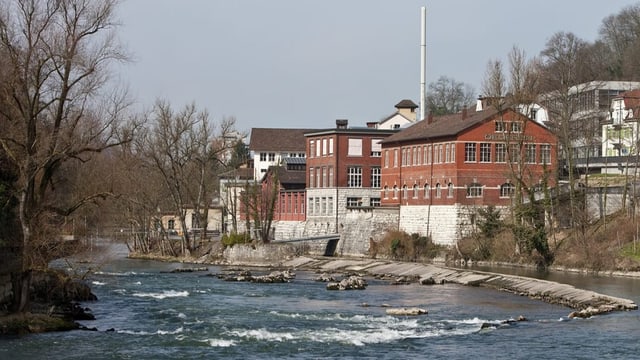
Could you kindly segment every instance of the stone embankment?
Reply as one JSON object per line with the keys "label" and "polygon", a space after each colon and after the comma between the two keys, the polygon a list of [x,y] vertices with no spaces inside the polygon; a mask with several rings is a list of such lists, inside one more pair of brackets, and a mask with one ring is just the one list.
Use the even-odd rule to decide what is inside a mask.
{"label": "stone embankment", "polygon": [[450,268],[427,264],[394,262],[371,259],[339,259],[300,257],[282,263],[283,267],[295,269],[296,268],[315,270],[326,273],[337,272],[357,272],[373,276],[395,278],[411,278],[424,285],[451,283],[472,286],[479,286],[497,289],[555,304],[559,304],[575,309],[568,317],[587,317],[613,311],[635,310],[639,307],[631,300],[609,296],[586,290],[578,289],[570,285],[543,280],[518,276]]}

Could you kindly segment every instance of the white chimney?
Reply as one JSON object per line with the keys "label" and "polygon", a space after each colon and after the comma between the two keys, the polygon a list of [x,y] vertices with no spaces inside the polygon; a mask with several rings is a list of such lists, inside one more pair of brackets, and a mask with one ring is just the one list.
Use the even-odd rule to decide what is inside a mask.
{"label": "white chimney", "polygon": [[420,77],[420,108],[419,117],[418,121],[423,120],[426,116],[426,7],[421,7],[421,54]]}

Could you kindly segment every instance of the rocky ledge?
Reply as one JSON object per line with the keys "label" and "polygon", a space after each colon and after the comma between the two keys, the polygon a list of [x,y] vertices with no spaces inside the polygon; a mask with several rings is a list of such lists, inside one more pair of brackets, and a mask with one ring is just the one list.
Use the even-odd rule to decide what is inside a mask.
{"label": "rocky ledge", "polygon": [[371,259],[316,258],[304,257],[299,257],[280,264],[286,268],[300,268],[312,270],[324,273],[327,278],[331,272],[354,272],[391,280],[395,283],[404,283],[412,281],[425,285],[432,285],[452,283],[470,286],[482,286],[512,293],[551,303],[564,305],[574,310],[567,316],[572,317],[587,317],[615,311],[637,310],[638,306],[631,300],[606,295],[587,290],[578,289],[570,285],[537,279],[518,276],[443,267],[429,264],[395,262]]}

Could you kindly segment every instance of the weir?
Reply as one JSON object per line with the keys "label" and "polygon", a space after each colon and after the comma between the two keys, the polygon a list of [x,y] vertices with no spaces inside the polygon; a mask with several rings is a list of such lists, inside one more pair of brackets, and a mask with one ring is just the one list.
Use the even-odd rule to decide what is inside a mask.
{"label": "weir", "polygon": [[316,247],[320,247],[325,250],[320,253],[324,256],[328,256],[329,257],[334,256],[337,248],[337,245],[340,239],[340,234],[337,233],[333,234],[327,234],[315,236],[300,238],[284,240],[278,240],[273,243],[313,243]]}
{"label": "weir", "polygon": [[398,262],[374,259],[319,259],[308,257],[299,257],[282,264],[283,267],[312,269],[325,272],[346,271],[353,271],[380,276],[407,276],[416,278],[421,284],[434,284],[453,283],[462,285],[486,287],[509,292],[555,304],[560,304],[571,308],[577,311],[569,315],[584,317],[615,311],[637,310],[638,306],[631,300],[606,295],[587,290],[579,289],[570,285],[549,281],[519,276],[463,269],[451,268],[429,264]]}

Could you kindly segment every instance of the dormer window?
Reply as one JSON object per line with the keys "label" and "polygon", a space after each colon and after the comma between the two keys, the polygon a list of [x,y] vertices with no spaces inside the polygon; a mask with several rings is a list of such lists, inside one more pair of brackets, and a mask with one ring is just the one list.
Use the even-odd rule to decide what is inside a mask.
{"label": "dormer window", "polygon": [[503,121],[495,121],[495,132],[505,132],[506,130],[505,122]]}

